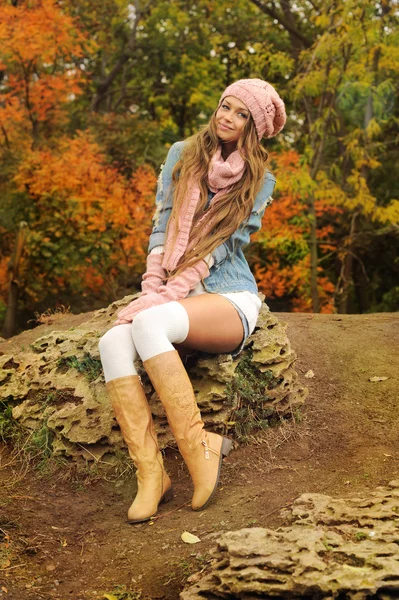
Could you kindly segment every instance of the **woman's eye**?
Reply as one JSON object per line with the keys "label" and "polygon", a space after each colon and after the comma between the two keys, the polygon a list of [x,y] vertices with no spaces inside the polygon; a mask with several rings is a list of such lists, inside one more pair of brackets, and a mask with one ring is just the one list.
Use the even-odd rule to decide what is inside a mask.
{"label": "woman's eye", "polygon": [[247,119],[247,114],[245,113],[240,112],[239,114],[238,112],[239,115],[246,119]]}

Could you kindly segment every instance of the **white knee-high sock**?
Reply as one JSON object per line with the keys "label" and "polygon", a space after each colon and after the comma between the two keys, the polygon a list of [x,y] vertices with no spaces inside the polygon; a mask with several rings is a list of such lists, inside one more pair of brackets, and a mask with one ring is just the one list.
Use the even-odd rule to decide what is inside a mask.
{"label": "white knee-high sock", "polygon": [[173,343],[181,343],[186,339],[189,332],[189,320],[187,312],[179,302],[173,301],[162,305],[153,307],[143,311],[136,316],[133,321],[131,330],[134,344],[141,359],[144,361],[157,355],[167,351],[174,350]]}
{"label": "white knee-high sock", "polygon": [[138,375],[133,362],[139,358],[131,334],[131,324],[124,324],[113,327],[103,335],[99,342],[99,349],[106,382],[115,379],[131,375]]}

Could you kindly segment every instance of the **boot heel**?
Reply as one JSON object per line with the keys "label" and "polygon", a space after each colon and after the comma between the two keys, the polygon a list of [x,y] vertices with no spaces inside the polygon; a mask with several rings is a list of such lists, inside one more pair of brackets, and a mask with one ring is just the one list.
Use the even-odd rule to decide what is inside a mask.
{"label": "boot heel", "polygon": [[161,499],[159,504],[164,503],[165,503],[172,500],[174,497],[174,493],[173,486],[172,486],[165,492]]}
{"label": "boot heel", "polygon": [[227,457],[231,450],[232,450],[233,444],[232,440],[228,438],[224,437],[222,443],[221,451],[221,455],[224,457]]}

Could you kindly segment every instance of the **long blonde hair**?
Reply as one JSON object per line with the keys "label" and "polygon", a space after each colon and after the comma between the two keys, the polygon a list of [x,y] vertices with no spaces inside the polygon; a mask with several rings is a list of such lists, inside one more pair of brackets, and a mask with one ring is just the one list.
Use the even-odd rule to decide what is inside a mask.
{"label": "long blonde hair", "polygon": [[[248,218],[253,208],[255,198],[261,187],[266,169],[268,154],[260,143],[252,117],[250,117],[245,125],[243,132],[237,143],[237,149],[241,154],[245,163],[244,173],[241,179],[231,187],[219,201],[219,206],[216,216],[216,224],[211,233],[197,243],[195,249],[187,250],[174,271],[169,273],[170,277],[176,276],[189,266],[193,265],[227,240]],[[166,232],[167,237],[172,220],[177,219],[189,189],[189,184],[194,174],[200,188],[200,199],[193,220],[193,226],[202,215],[208,201],[207,177],[210,161],[217,149],[220,142],[216,132],[216,110],[210,120],[200,131],[187,139],[181,157],[174,167],[172,175],[173,186],[173,205]],[[176,241],[177,231],[172,242]],[[190,244],[193,227],[189,239]]]}

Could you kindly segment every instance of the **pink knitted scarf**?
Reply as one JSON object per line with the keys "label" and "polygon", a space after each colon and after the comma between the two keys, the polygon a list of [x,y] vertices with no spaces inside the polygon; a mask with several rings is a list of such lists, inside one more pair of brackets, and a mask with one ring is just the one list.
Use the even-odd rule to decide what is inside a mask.
{"label": "pink knitted scarf", "polygon": [[[190,239],[190,235],[193,225],[193,220],[200,197],[200,187],[194,175],[190,178],[187,195],[183,202],[178,218],[171,221],[165,246],[165,252],[162,266],[169,271],[174,270],[187,249],[193,249],[198,241],[208,234],[214,227],[216,223],[215,217],[218,209],[218,200],[230,189],[232,185],[239,181],[244,173],[245,163],[241,155],[237,150],[230,154],[225,162],[222,157],[222,148],[220,144],[210,163],[207,181],[209,189],[215,193],[209,208],[203,216],[194,224],[195,228]],[[173,240],[177,232],[177,236],[174,245]]]}

